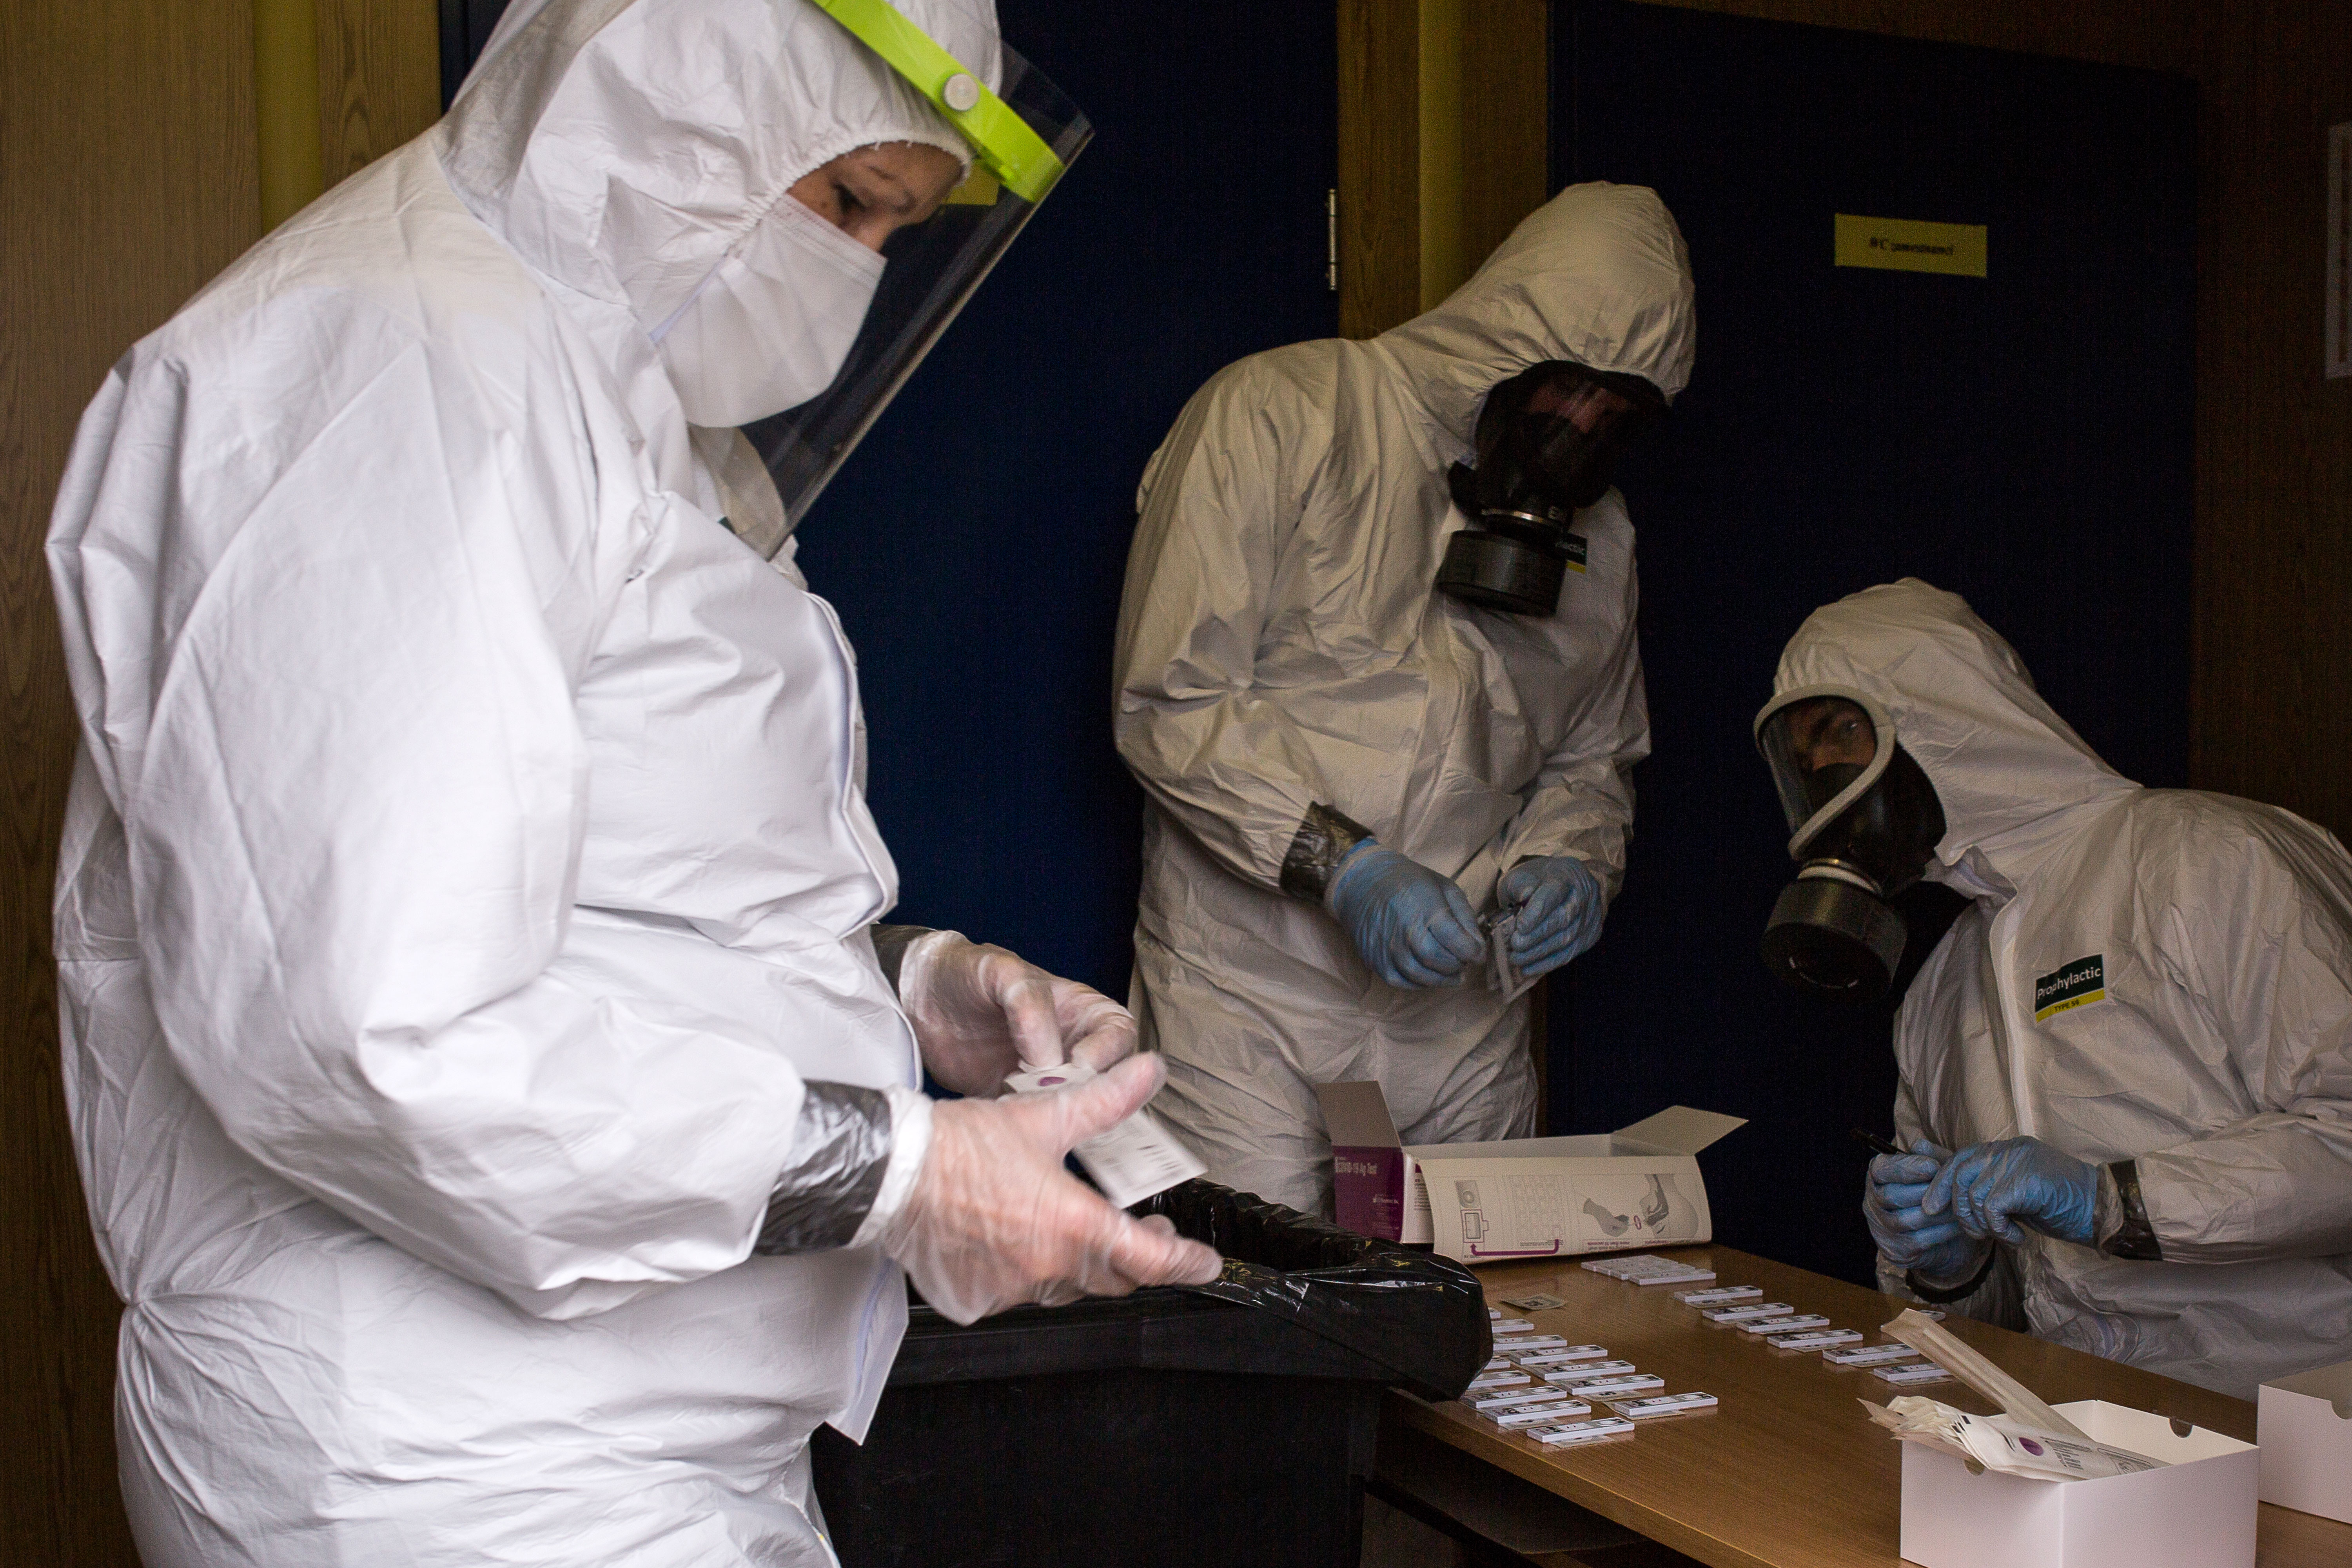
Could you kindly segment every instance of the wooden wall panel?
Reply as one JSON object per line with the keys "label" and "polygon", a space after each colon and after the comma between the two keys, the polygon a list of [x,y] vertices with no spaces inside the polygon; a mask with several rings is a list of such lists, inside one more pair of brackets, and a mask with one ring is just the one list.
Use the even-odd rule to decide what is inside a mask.
{"label": "wooden wall panel", "polygon": [[435,0],[316,0],[318,62],[323,182],[327,188],[421,132],[439,117],[438,11]]}
{"label": "wooden wall panel", "polygon": [[1339,331],[1345,337],[1370,337],[1412,316],[1420,309],[1419,8],[1414,0],[1339,0],[1338,17],[1339,129],[1338,137]]}
{"label": "wooden wall panel", "polygon": [[247,0],[9,0],[0,6],[0,672],[6,696],[0,781],[6,818],[0,838],[0,1563],[21,1568],[131,1568],[134,1563],[116,1490],[110,1437],[115,1301],[95,1256],[62,1110],[48,930],[49,889],[74,733],[41,544],[55,489],[77,416],[119,354],[257,237],[260,217],[252,90],[252,20]]}
{"label": "wooden wall panel", "polygon": [[2206,89],[2200,258],[2197,646],[2192,773],[2200,785],[2282,804],[2352,839],[2352,640],[2344,630],[2352,598],[2352,381],[2324,379],[2322,348],[2326,126],[2352,117],[2352,10],[2336,0],[2273,0],[2229,6],[2200,65]]}
{"label": "wooden wall panel", "polygon": [[1527,214],[1549,196],[1549,5],[1543,0],[1466,0],[1463,43],[1462,137],[1465,152],[1462,188],[1462,246],[1474,269]]}

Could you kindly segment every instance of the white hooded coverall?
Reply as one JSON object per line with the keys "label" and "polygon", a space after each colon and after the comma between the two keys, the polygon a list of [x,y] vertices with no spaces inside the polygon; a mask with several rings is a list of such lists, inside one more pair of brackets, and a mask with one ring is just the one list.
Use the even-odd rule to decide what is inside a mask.
{"label": "white hooded coverall", "polygon": [[1685,247],[1669,213],[1650,190],[1598,184],[1570,187],[1526,219],[1474,277],[1439,307],[1370,342],[1320,340],[1263,353],[1227,367],[1195,395],[1144,474],[1117,637],[1115,724],[1118,749],[1148,795],[1132,1005],[1146,1046],[1167,1055],[1169,1084],[1154,1106],[1191,1140],[1215,1180],[1312,1213],[1330,1188],[1328,1149],[1313,1085],[1375,1079],[1408,1142],[1461,1142],[1531,1132],[1535,1111],[1526,1000],[1507,1005],[1473,972],[1462,989],[1396,990],[1374,976],[1328,912],[1281,889],[1285,862],[1310,805],[1331,807],[1398,851],[1458,881],[1475,908],[1491,908],[1497,877],[1525,857],[1576,855],[1612,894],[1622,877],[1633,804],[1629,771],[1650,749],[1636,633],[1633,531],[1615,489],[1575,516],[1588,563],[1567,575],[1558,614],[1542,619],[1474,608],[1433,589],[1448,538],[1466,521],[1449,498],[1447,468],[1468,458],[1480,405],[1496,384],[1547,360],[1642,375],[1670,398],[1686,384],[1695,342],[1694,293]]}
{"label": "white hooded coverall", "polygon": [[[857,145],[908,140],[969,153],[928,105],[806,0],[555,0],[514,10],[449,118],[291,219],[122,358],[83,417],[49,542],[83,740],[61,856],[56,922],[67,1084],[94,1230],[121,1298],[118,1423],[125,1500],[152,1565],[826,1564],[805,1447],[820,1422],[863,1435],[905,1322],[900,1271],[872,1247],[750,1258],[808,1082],[917,1085],[916,1046],[867,937],[897,879],[862,798],[861,731],[852,662],[828,606],[738,541],[649,337],[802,174]],[[988,0],[899,0],[916,22],[994,83],[998,44]]]}
{"label": "white hooded coverall", "polygon": [[[2327,832],[2282,809],[2208,793],[2142,788],[2106,766],[2042,700],[2017,655],[1957,596],[1910,580],[1854,595],[1813,613],[1782,655],[1775,693],[1826,685],[1875,700],[1937,792],[1948,827],[1928,874],[1974,899],[1913,980],[1895,1020],[1897,1139],[1928,1138],[1952,1152],[1983,1141],[2030,1135],[2094,1166],[2132,1161],[2162,1261],[2138,1261],[2029,1232],[1961,1310],[1993,1317],[2018,1302],[2036,1335],[2244,1398],[2267,1378],[2342,1360],[2352,1339],[2352,859]],[[1885,1288],[1902,1291],[1902,1270],[1880,1260]]]}

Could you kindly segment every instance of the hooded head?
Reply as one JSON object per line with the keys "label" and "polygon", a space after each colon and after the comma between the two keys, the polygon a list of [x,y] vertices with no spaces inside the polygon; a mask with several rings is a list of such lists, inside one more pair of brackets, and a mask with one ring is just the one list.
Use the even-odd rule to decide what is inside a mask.
{"label": "hooded head", "polygon": [[[925,100],[843,26],[804,0],[516,0],[438,131],[441,163],[465,205],[536,270],[585,299],[625,310],[650,341],[759,226],[772,221],[794,182],[847,151],[884,142],[909,142],[940,148],[969,165],[970,146]],[[1003,79],[1002,55],[992,0],[896,0],[898,9],[995,90]]]}
{"label": "hooded head", "polygon": [[1654,192],[1643,187],[1595,183],[1570,186],[1524,219],[1472,278],[1437,307],[1383,334],[1379,341],[1399,359],[1433,417],[1462,448],[1469,447],[1481,404],[1496,385],[1544,362],[1566,360],[1595,371],[1639,375],[1670,401],[1688,384],[1696,341],[1695,288],[1686,247],[1671,214]]}
{"label": "hooded head", "polygon": [[[1947,828],[1934,853],[1943,866],[1957,867],[1970,848],[1981,849],[1997,868],[2005,847],[2057,813],[2137,788],[2104,763],[2042,700],[2017,653],[1958,596],[1913,578],[1863,591],[1815,610],[1782,652],[1772,697],[1757,721],[1809,696],[1847,696],[1892,723],[1893,736],[1933,784]],[[1824,816],[1843,808],[1832,802]]]}

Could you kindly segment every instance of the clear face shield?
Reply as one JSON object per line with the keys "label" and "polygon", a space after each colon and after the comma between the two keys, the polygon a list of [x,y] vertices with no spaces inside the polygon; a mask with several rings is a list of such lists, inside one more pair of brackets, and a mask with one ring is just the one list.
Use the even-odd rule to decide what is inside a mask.
{"label": "clear face shield", "polygon": [[971,174],[929,220],[898,229],[883,245],[884,270],[858,333],[829,387],[807,402],[743,428],[776,485],[785,526],[772,536],[746,541],[771,558],[1091,138],[1091,122],[1047,78],[1009,47],[1002,48],[1003,87],[995,94],[885,0],[814,0],[923,93],[975,149]]}
{"label": "clear face shield", "polygon": [[1890,987],[1905,950],[1905,921],[1885,901],[1916,882],[1946,832],[1941,805],[1927,774],[1895,740],[1893,721],[1870,698],[1855,690],[1819,687],[1784,693],[1759,713],[1755,732],[1790,830],[1790,853],[1801,868],[1777,901],[1761,944],[1765,963],[1781,979],[1810,993],[1844,999],[1874,1000]]}

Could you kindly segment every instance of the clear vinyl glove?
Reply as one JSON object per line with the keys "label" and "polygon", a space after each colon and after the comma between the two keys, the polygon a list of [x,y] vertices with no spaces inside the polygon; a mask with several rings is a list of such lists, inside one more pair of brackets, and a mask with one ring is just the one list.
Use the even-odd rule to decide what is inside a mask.
{"label": "clear vinyl glove", "polygon": [[993,1096],[1012,1072],[1077,1060],[1100,1072],[1135,1052],[1136,1025],[1128,1009],[1087,985],[1056,976],[996,945],[973,943],[956,931],[937,930],[908,945],[898,968],[899,1000],[914,1029],[924,1066],[940,1084],[963,1096]]}
{"label": "clear vinyl glove", "polygon": [[1460,888],[1451,879],[1367,838],[1350,850],[1332,874],[1326,904],[1350,936],[1365,963],[1388,984],[1402,988],[1453,987],[1463,984],[1463,969],[1486,952],[1476,916]]}
{"label": "clear vinyl glove", "polygon": [[2035,1138],[2022,1137],[1976,1144],[1949,1158],[1924,1195],[1921,1208],[1930,1216],[1948,1215],[1969,1237],[2017,1244],[2025,1240],[2019,1220],[2055,1238],[2087,1246],[2095,1242],[2098,1170]]}
{"label": "clear vinyl glove", "polygon": [[932,1106],[929,1146],[910,1193],[884,1236],[885,1251],[903,1265],[929,1304],[960,1324],[1019,1304],[1064,1304],[1087,1295],[1121,1296],[1145,1285],[1207,1283],[1220,1273],[1223,1261],[1211,1247],[1180,1237],[1164,1216],[1138,1220],[1115,1207],[1065,1170],[1062,1160],[1076,1144],[1116,1126],[1153,1096],[1165,1079],[1165,1065],[1156,1054],[1131,1058],[1081,1085],[998,1100],[963,1100]]}
{"label": "clear vinyl glove", "polygon": [[1591,948],[1600,936],[1606,912],[1604,892],[1600,880],[1580,858],[1560,856],[1528,859],[1505,873],[1498,885],[1499,900],[1517,917],[1509,942],[1510,959],[1522,976],[1533,978],[1562,966]]}
{"label": "clear vinyl glove", "polygon": [[1909,1155],[1878,1155],[1871,1161],[1863,1207],[1867,1225],[1882,1255],[1896,1267],[1909,1269],[1931,1282],[1958,1282],[1973,1275],[1983,1260],[1988,1243],[1966,1234],[1951,1215],[1928,1215],[1922,1207],[1923,1199],[1951,1155],[1927,1139],[1914,1141]]}

